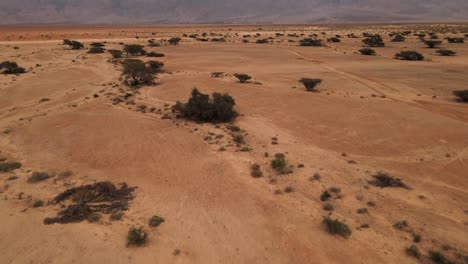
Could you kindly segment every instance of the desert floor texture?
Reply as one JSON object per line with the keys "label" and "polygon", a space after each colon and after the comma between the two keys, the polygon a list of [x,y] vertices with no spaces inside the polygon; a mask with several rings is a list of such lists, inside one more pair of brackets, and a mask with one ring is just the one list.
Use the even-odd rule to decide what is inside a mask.
{"label": "desert floor texture", "polygon": [[[468,25],[422,25],[290,26],[235,26],[47,27],[0,27],[0,61],[15,61],[28,72],[18,75],[0,75],[0,158],[21,163],[22,168],[0,174],[0,263],[386,263],[432,263],[430,251],[438,252],[454,263],[468,263],[468,104],[456,101],[451,92],[468,88],[468,44],[448,44],[444,37],[468,35]],[[120,221],[111,221],[106,213],[99,221],[45,225],[44,218],[55,216],[63,205],[48,203],[66,189],[97,181],[124,182],[136,189],[129,207]],[[178,101],[187,101],[194,86],[204,93],[229,93],[236,101],[235,110],[240,114],[232,125],[239,127],[246,143],[236,145],[227,124],[202,124],[174,117],[171,107]],[[145,61],[150,59],[164,62],[163,72],[156,75],[156,85],[132,89],[123,84],[121,66],[108,54],[87,54],[91,42],[103,42],[106,49],[122,49],[122,44],[145,44],[145,50],[165,53],[161,58],[134,57]],[[420,32],[435,32],[443,42],[442,48],[457,51],[456,56],[445,57],[426,47],[414,34]],[[362,47],[362,32],[380,33],[387,46],[375,49],[377,56],[364,56],[357,53]],[[384,172],[402,180],[410,188],[379,188],[368,183],[377,172]],[[321,220],[328,215],[347,224],[353,233],[348,238],[328,234]],[[127,245],[127,232],[131,226],[143,226],[148,233],[148,243],[139,247]],[[298,41],[314,33],[322,40],[340,34],[341,43],[325,42],[326,47],[300,47]],[[280,176],[270,165],[275,153],[284,153],[293,173]],[[394,60],[394,54],[403,50],[415,50],[426,56],[424,61]],[[299,81],[302,77],[323,79],[316,92],[307,92]],[[86,49],[72,50],[61,44],[63,39],[77,40],[85,43]],[[36,183],[26,181],[33,172],[48,172],[52,178]],[[391,42],[388,33],[411,30],[405,42]],[[186,36],[205,33],[208,39],[224,37],[226,42],[198,41]],[[147,226],[151,215],[162,216],[166,221],[156,228]],[[249,83],[238,83],[233,73],[245,73],[253,76]],[[251,177],[251,167],[255,162],[261,166],[263,177]],[[419,259],[409,255],[406,249],[414,244],[422,254]],[[332,197],[326,202],[320,200],[321,193],[331,187]],[[164,40],[176,36],[183,38],[179,45],[170,45]],[[270,43],[256,45],[255,40],[270,37]],[[333,212],[322,209],[325,203],[333,205]],[[147,47],[150,38],[161,46]],[[43,206],[33,207],[36,200],[45,201]],[[217,78],[212,77],[211,72],[224,72]],[[353,32],[358,38],[346,37]]]}

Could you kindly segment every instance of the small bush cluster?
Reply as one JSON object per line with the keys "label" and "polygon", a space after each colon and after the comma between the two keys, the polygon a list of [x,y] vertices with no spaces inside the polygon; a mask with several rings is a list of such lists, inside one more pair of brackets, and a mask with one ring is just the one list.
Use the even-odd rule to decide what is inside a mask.
{"label": "small bush cluster", "polygon": [[69,46],[72,50],[78,50],[84,48],[84,45],[81,43],[77,41],[65,39],[63,41],[63,45]]}
{"label": "small bush cluster", "polygon": [[363,55],[371,56],[376,54],[375,50],[374,50],[370,48],[363,48],[359,50],[360,54]]}
{"label": "small bush cluster", "polygon": [[252,164],[250,168],[251,170],[251,176],[255,178],[258,178],[263,176],[263,173],[262,173],[260,165],[256,163]]}
{"label": "small bush cluster", "polygon": [[0,63],[0,70],[2,70],[3,68],[2,74],[21,74],[26,72],[24,68],[23,67],[19,67],[17,63],[15,62],[9,61],[5,61]]}
{"label": "small bush cluster", "polygon": [[401,181],[401,179],[392,176],[387,173],[383,172],[379,172],[374,175],[371,176],[375,179],[367,182],[370,184],[379,187],[383,188],[388,187],[393,187],[406,188],[408,189],[409,187]]}
{"label": "small bush cluster", "polygon": [[318,47],[323,46],[322,41],[323,40],[311,38],[306,38],[299,41],[299,43],[300,46],[314,46]]}
{"label": "small bush cluster", "polygon": [[311,78],[303,78],[298,81],[301,83],[302,83],[307,91],[312,92],[316,91],[316,87],[323,81],[321,79]]}
{"label": "small bush cluster", "polygon": [[123,49],[124,51],[125,53],[126,51],[127,56],[131,55],[132,56],[136,56],[145,55],[146,53],[143,46],[142,45],[134,44],[128,44],[130,45],[125,45]]}
{"label": "small bush cluster", "polygon": [[145,55],[148,57],[164,57],[165,55],[166,54],[155,52],[149,52]]}
{"label": "small bush cluster", "polygon": [[120,50],[108,50],[108,51],[114,59],[117,59],[122,58],[123,54],[124,53]]}
{"label": "small bush cluster", "polygon": [[276,152],[275,157],[271,162],[271,167],[276,170],[279,174],[287,174],[292,173],[291,169],[289,167],[284,154],[282,153],[277,153]]}
{"label": "small bush cluster", "polygon": [[105,49],[101,47],[91,47],[88,51],[89,54],[95,54],[104,53],[105,51]]}
{"label": "small bush cluster", "polygon": [[395,53],[395,58],[401,60],[417,61],[421,61],[424,60],[424,56],[421,54],[415,51],[402,51],[396,54]]}
{"label": "small bush cluster", "polygon": [[403,42],[405,41],[405,37],[399,34],[395,35],[394,38],[390,41],[395,42]]}
{"label": "small bush cluster", "polygon": [[149,219],[148,225],[149,223],[149,226],[153,227],[157,227],[164,222],[165,222],[165,219],[159,216],[155,215],[153,216]]}
{"label": "small bush cluster", "polygon": [[22,164],[19,162],[11,162],[4,161],[0,162],[0,172],[9,172],[15,170],[19,168],[21,168]]}
{"label": "small bush cluster", "polygon": [[35,183],[49,179],[51,176],[46,172],[33,172],[32,174],[27,180],[28,183]]}
{"label": "small bush cluster", "polygon": [[352,232],[350,228],[346,224],[342,222],[337,219],[333,219],[327,216],[326,218],[325,216],[322,222],[327,232],[334,235],[339,235],[345,238],[348,238],[351,234]]}
{"label": "small bush cluster", "polygon": [[179,44],[181,40],[181,38],[177,37],[172,37],[174,38],[170,38],[168,41],[170,45],[179,45]]}
{"label": "small bush cluster", "polygon": [[210,123],[228,122],[234,119],[239,114],[234,110],[235,100],[231,96],[227,94],[213,93],[212,97],[206,94],[201,93],[197,88],[193,89],[190,97],[187,103],[182,103],[178,101],[172,108],[177,111],[185,118],[199,122],[212,122]]}
{"label": "small bush cluster", "polygon": [[456,55],[456,52],[451,50],[441,49],[442,50],[438,50],[435,52],[442,56],[452,56]]}
{"label": "small bush cluster", "polygon": [[368,37],[362,40],[362,41],[366,46],[371,47],[384,47],[385,45],[385,44],[381,36],[379,35],[369,35]]}
{"label": "small bush cluster", "polygon": [[132,226],[128,232],[127,239],[127,245],[133,245],[140,246],[145,244],[147,240],[147,235],[148,237],[147,231],[142,227],[136,227]]}
{"label": "small bush cluster", "polygon": [[447,40],[450,43],[464,43],[464,38],[460,37],[448,37]]}
{"label": "small bush cluster", "polygon": [[425,40],[424,43],[428,48],[434,48],[441,45],[442,43],[442,41],[434,40]]}

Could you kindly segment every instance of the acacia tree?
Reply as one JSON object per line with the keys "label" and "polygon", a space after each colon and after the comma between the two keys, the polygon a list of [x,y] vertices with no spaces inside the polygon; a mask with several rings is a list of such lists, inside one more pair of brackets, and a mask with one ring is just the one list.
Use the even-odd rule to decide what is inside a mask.
{"label": "acacia tree", "polygon": [[146,54],[146,51],[145,51],[143,46],[142,45],[134,44],[129,44],[124,46],[124,49],[123,49],[127,56],[131,55],[134,56],[142,55]]}
{"label": "acacia tree", "polygon": [[123,66],[123,74],[127,76],[131,81],[130,86],[146,85],[150,85],[154,83],[154,78],[153,74],[160,70],[162,63],[158,64],[157,71],[152,63],[144,63],[143,61],[136,59],[127,59],[122,62]]}

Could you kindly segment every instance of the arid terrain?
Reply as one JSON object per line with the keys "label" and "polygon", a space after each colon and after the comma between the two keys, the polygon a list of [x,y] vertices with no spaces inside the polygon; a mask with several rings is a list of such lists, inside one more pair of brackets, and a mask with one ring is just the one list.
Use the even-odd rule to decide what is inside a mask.
{"label": "arid terrain", "polygon": [[[21,74],[0,74],[0,164],[19,162],[21,167],[0,172],[0,263],[87,263],[439,263],[468,263],[468,104],[457,100],[452,91],[468,89],[468,43],[449,43],[446,38],[464,38],[468,33],[467,24],[396,25],[263,26],[217,25],[192,26],[74,27],[0,27],[0,62],[13,61],[26,70]],[[44,224],[44,219],[57,216],[70,202],[57,202],[56,196],[68,189],[103,181],[135,187],[121,219],[110,219],[114,214],[103,212],[95,219],[65,223]],[[178,101],[187,102],[194,87],[204,94],[220,93],[232,96],[238,116],[230,122],[206,123],[190,121],[171,107]],[[122,61],[129,58],[164,62],[164,66],[154,76],[154,84],[132,87],[122,69]],[[164,53],[164,57],[131,56],[123,53],[123,58],[115,58],[106,50],[121,50],[128,44],[142,44],[146,52]],[[386,47],[372,47],[377,55],[365,56],[357,52],[363,47],[364,33],[381,34]],[[130,227],[143,227],[148,236],[146,242],[139,246],[129,245],[127,237]],[[397,60],[393,57],[400,51],[417,51],[425,57],[422,61]],[[300,78],[318,78],[322,80],[314,92],[307,92]],[[283,153],[287,164],[282,171],[271,167],[276,153]],[[322,40],[323,46],[301,46],[301,40],[309,37]],[[84,43],[84,48],[74,50],[62,43],[64,38]],[[102,43],[106,52],[97,54],[88,53],[92,42]],[[395,180],[387,187],[374,182],[379,174]],[[440,46],[431,50],[422,40],[434,35]],[[331,230],[324,219],[335,220],[346,232]],[[243,84],[236,80],[235,73],[249,74],[253,79]],[[153,215],[165,218],[157,227],[147,224]],[[456,56],[440,56],[438,49],[453,50]],[[392,42],[393,37],[406,31],[404,42]],[[167,39],[181,37],[179,45],[170,45]],[[47,175],[41,179],[30,176]]]}

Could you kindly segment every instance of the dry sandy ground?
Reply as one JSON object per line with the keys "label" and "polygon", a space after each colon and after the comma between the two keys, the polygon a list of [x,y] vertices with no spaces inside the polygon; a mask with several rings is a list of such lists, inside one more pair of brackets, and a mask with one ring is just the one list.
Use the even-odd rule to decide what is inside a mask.
{"label": "dry sandy ground", "polygon": [[[11,173],[1,173],[0,228],[0,263],[349,263],[413,263],[426,262],[406,255],[405,248],[413,244],[413,233],[421,234],[421,242],[415,243],[425,257],[429,250],[440,251],[456,263],[464,263],[462,256],[468,256],[468,104],[455,102],[451,91],[468,88],[468,44],[443,44],[458,53],[455,57],[440,57],[411,35],[404,43],[392,43],[386,34],[387,48],[376,48],[378,56],[357,55],[362,39],[343,38],[342,43],[327,43],[328,47],[298,47],[296,38],[282,37],[269,44],[242,44],[239,35],[261,33],[263,38],[276,32],[319,33],[325,30],[328,36],[353,32],[359,35],[367,29],[382,33],[408,28],[441,31],[440,38],[453,35],[452,30],[467,34],[466,26],[395,25],[375,27],[263,27],[260,32],[257,27],[157,27],[141,30],[154,33],[134,39],[136,28],[0,28],[0,60],[14,60],[29,71],[19,76],[0,75],[0,156],[21,162],[23,167]],[[86,54],[86,50],[73,51],[63,48],[60,39],[66,37],[89,43],[93,40],[107,41],[107,48],[121,48],[118,42],[146,44],[148,39],[203,32],[230,34],[226,43],[198,42],[185,37],[179,46],[164,46],[146,49],[164,53],[165,72],[157,76],[158,85],[141,88],[134,99],[137,105],[144,104],[161,110],[159,114],[137,112],[134,105],[112,104],[111,99],[121,93],[120,67],[109,62],[110,54]],[[31,206],[36,199],[48,201],[67,187],[104,180],[136,186],[135,198],[122,221],[109,221],[106,214],[99,223],[43,225],[43,218],[57,214],[59,205]],[[234,123],[245,130],[249,152],[236,151],[224,125],[201,124],[161,118],[177,100],[186,101],[193,86],[204,92],[227,92],[236,99],[236,110],[241,114]],[[347,239],[328,234],[320,222],[328,214],[318,196],[328,187],[341,187],[341,197],[330,200],[335,209],[331,215],[350,225],[353,234]],[[374,187],[367,183],[377,171],[385,171],[403,180],[411,189]],[[144,226],[149,232],[149,242],[143,247],[126,247],[126,234],[131,225]],[[293,174],[278,176],[270,167],[271,156],[278,152],[285,153],[290,164],[295,166]],[[59,172],[73,170],[73,176],[63,179],[54,178],[35,184],[27,184],[26,179],[34,171]],[[426,56],[425,62],[395,61],[393,55],[400,50],[418,50]],[[301,77],[323,78],[318,93],[307,93],[297,81]],[[230,75],[237,72],[253,75],[253,82],[241,85]],[[148,217],[161,215],[167,221],[157,228],[147,227]],[[256,162],[262,166],[264,178],[250,177],[250,165]],[[392,224],[406,219],[412,232],[395,229]],[[209,133],[225,135],[221,140],[206,140]],[[227,72],[227,76],[212,79],[210,72]],[[274,194],[291,186],[294,192]],[[367,208],[369,213],[357,214],[358,208]],[[318,172],[321,180],[309,180]],[[277,137],[279,144],[272,145],[272,137]],[[13,175],[19,176],[17,180],[6,180]],[[217,151],[224,145],[227,151]],[[369,223],[369,228],[358,227]]]}

